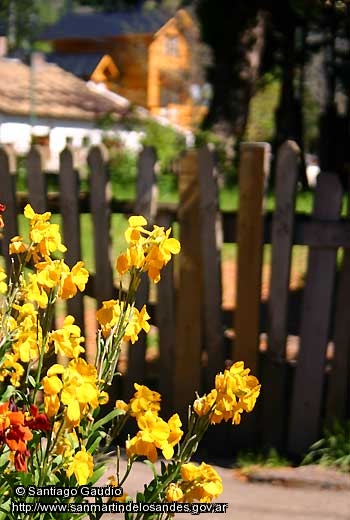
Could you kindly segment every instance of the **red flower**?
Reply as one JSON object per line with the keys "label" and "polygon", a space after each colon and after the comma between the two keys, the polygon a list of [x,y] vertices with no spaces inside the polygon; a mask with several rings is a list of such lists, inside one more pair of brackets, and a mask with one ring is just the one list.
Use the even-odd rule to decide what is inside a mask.
{"label": "red flower", "polygon": [[34,405],[30,405],[30,411],[31,417],[25,421],[26,426],[33,430],[47,431],[51,430],[51,425],[47,416],[43,413],[39,413],[38,407]]}
{"label": "red flower", "polygon": [[26,462],[26,458],[30,456],[30,452],[27,450],[24,452],[18,452],[20,451],[15,452],[14,459],[14,463],[16,471],[27,472],[28,470]]}
{"label": "red flower", "polygon": [[22,453],[26,452],[27,448],[26,442],[32,439],[33,436],[30,430],[27,426],[17,425],[13,425],[9,430],[6,435],[5,441],[7,445],[11,451],[20,452]]}

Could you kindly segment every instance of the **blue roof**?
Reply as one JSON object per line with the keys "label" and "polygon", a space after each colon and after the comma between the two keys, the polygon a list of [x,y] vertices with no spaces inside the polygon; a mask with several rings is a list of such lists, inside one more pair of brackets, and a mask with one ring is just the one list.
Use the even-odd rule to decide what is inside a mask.
{"label": "blue roof", "polygon": [[55,24],[49,27],[40,35],[39,39],[44,40],[66,39],[81,38],[88,39],[118,36],[130,34],[153,34],[159,30],[172,16],[168,13],[157,9],[151,10],[146,10],[139,9],[130,11],[82,13],[68,13]]}
{"label": "blue roof", "polygon": [[52,53],[47,55],[46,56],[46,61],[56,64],[63,69],[81,78],[85,79],[89,79],[91,75],[98,65],[105,53],[74,54]]}

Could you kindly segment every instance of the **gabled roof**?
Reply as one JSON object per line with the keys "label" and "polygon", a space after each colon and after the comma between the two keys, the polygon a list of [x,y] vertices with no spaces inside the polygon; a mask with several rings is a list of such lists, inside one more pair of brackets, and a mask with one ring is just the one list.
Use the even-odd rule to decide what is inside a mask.
{"label": "gabled roof", "polygon": [[105,54],[101,52],[102,53],[74,54],[52,53],[45,56],[48,62],[54,63],[63,69],[81,78],[89,79],[99,63]]}
{"label": "gabled roof", "polygon": [[28,116],[34,113],[38,117],[94,121],[102,114],[113,113],[117,116],[124,115],[127,110],[124,104],[108,99],[104,96],[90,90],[85,82],[55,65],[44,62],[39,64],[33,73],[30,67],[17,60],[0,58],[0,114]]}
{"label": "gabled roof", "polygon": [[55,24],[48,28],[40,35],[39,40],[71,39],[80,38],[89,39],[105,37],[113,37],[130,34],[153,34],[159,30],[172,16],[168,13],[157,9],[149,10],[136,9],[129,11],[123,11],[103,13],[104,12],[92,13],[68,13],[60,20]]}

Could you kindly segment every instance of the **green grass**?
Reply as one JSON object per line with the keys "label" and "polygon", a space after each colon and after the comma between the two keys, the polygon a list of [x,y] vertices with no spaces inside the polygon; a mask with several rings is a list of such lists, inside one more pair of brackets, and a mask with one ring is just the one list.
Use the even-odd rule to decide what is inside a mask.
{"label": "green grass", "polygon": [[[232,186],[234,187],[221,189],[219,195],[219,203],[221,211],[237,211],[239,207],[239,193],[238,186]],[[313,193],[310,191],[302,191],[297,194],[295,207],[297,212],[311,214],[313,205]],[[275,197],[273,192],[269,191],[266,195],[265,200],[265,211],[274,211],[275,207]]]}
{"label": "green grass", "polygon": [[346,472],[350,472],[350,420],[344,423],[336,422],[324,431],[324,437],[312,445],[302,462],[302,464],[319,464],[323,466],[334,467]]}
{"label": "green grass", "polygon": [[263,467],[274,468],[281,467],[290,466],[290,461],[282,456],[272,447],[266,455],[260,452],[255,452],[249,451],[239,452],[236,459],[236,466],[248,472],[250,468],[258,466]]}

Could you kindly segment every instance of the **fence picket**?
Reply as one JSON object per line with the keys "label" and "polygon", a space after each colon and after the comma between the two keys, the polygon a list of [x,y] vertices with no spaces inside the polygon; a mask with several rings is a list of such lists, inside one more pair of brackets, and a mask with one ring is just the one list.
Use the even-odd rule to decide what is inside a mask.
{"label": "fence picket", "polygon": [[205,384],[206,390],[211,389],[216,373],[224,369],[225,356],[223,340],[223,328],[221,308],[222,291],[221,282],[221,257],[220,253],[222,244],[222,225],[219,212],[218,189],[213,155],[208,148],[204,147],[198,151],[198,172],[200,195],[200,216],[201,246],[203,273],[203,343],[207,355]]}
{"label": "fence picket", "polygon": [[[316,248],[310,247],[308,266],[304,295],[300,335],[300,344],[293,390],[289,430],[288,449],[292,454],[301,455],[319,438],[320,418],[324,378],[326,349],[329,337],[330,314],[336,268],[336,249]],[[339,178],[332,174],[322,173],[318,177],[313,215],[314,219],[336,221],[339,217],[342,199],[342,191]]]}
{"label": "fence picket", "polygon": [[33,145],[30,150],[26,158],[26,165],[28,173],[27,178],[29,201],[35,212],[40,213],[46,212],[48,207],[47,202],[47,187],[46,178],[42,168],[42,152],[40,147]]}
{"label": "fence picket", "polygon": [[88,162],[90,169],[90,204],[94,234],[94,252],[95,264],[94,287],[95,297],[97,301],[97,305],[100,306],[103,300],[113,299],[114,294],[113,275],[111,265],[111,249],[110,226],[111,213],[110,204],[111,194],[110,185],[107,173],[105,151],[97,146],[93,146],[88,155]]}
{"label": "fence picket", "polygon": [[[327,399],[326,414],[326,418],[329,425],[336,419],[342,421],[346,420],[350,415],[350,400],[343,397],[350,395],[350,322],[349,318],[350,298],[350,249],[344,249],[343,259],[339,275],[339,281],[337,289],[337,294],[335,318],[334,345],[335,346],[332,362]],[[347,213],[350,218],[350,205],[348,201]],[[350,186],[348,183],[348,199],[350,195]]]}
{"label": "fence picket", "polygon": [[18,235],[18,230],[17,211],[15,193],[15,186],[16,176],[11,174],[11,161],[14,162],[14,158],[7,146],[0,146],[0,203],[4,204],[6,208],[3,218],[5,226],[2,232],[3,237],[0,241],[1,252],[5,259],[6,268],[8,273],[10,273],[12,263],[11,262],[8,252],[9,243],[12,237]]}
{"label": "fence picket", "polygon": [[180,241],[183,246],[179,260],[179,290],[177,296],[176,337],[176,344],[174,365],[173,388],[174,406],[184,420],[186,419],[188,403],[192,402],[201,384],[202,327],[202,261],[201,256],[199,204],[198,165],[197,150],[190,150],[179,162],[179,190],[180,202],[178,216],[180,228]]}
{"label": "fence picket", "polygon": [[285,407],[286,403],[286,346],[288,302],[291,259],[293,241],[295,201],[300,155],[300,150],[294,141],[287,141],[281,147],[278,152],[275,177],[275,189],[276,207],[273,218],[272,233],[271,279],[268,306],[269,319],[268,324],[268,347],[263,359],[262,376],[264,387],[262,398],[262,429],[263,443],[283,450],[285,437],[286,421]]}
{"label": "fence picket", "polygon": [[[154,149],[150,147],[145,147],[140,154],[138,165],[138,173],[134,211],[136,215],[142,215],[151,223],[154,219],[157,207],[157,190],[155,172],[156,155]],[[137,345],[129,345],[128,356],[128,367],[127,374],[125,378],[125,398],[129,399],[134,391],[134,383],[136,382],[140,384],[144,382],[146,373],[146,362],[145,357],[147,345],[147,336],[143,330],[139,335]],[[148,302],[149,296],[149,280],[145,274],[141,281],[136,298],[136,306],[139,310]]]}
{"label": "fence picket", "polygon": [[[170,416],[174,409],[173,397],[172,393],[174,384],[173,377],[176,343],[176,313],[175,298],[174,275],[174,265],[175,260],[168,263],[162,271],[161,279],[157,288],[157,299],[156,324],[158,328],[159,340],[159,390],[162,395],[162,410],[165,416]],[[159,213],[157,217],[157,225],[164,226],[167,230],[173,223],[169,213]]]}
{"label": "fence picket", "polygon": [[234,360],[243,360],[253,373],[257,373],[259,352],[260,312],[261,278],[263,243],[263,212],[264,192],[267,174],[267,160],[269,153],[269,145],[265,143],[242,143],[240,150],[239,183],[239,208],[237,230],[238,257],[237,262],[237,293],[234,325],[235,333]]}
{"label": "fence picket", "polygon": [[[60,154],[59,184],[60,190],[60,209],[62,218],[64,242],[67,248],[65,256],[65,260],[71,269],[82,258],[81,251],[81,243],[80,239],[81,235],[80,224],[79,201],[79,181],[78,174],[73,167],[73,153],[70,147],[66,147]],[[75,323],[84,331],[84,319],[83,296],[79,291],[74,298],[67,301],[67,312],[75,317]]]}

